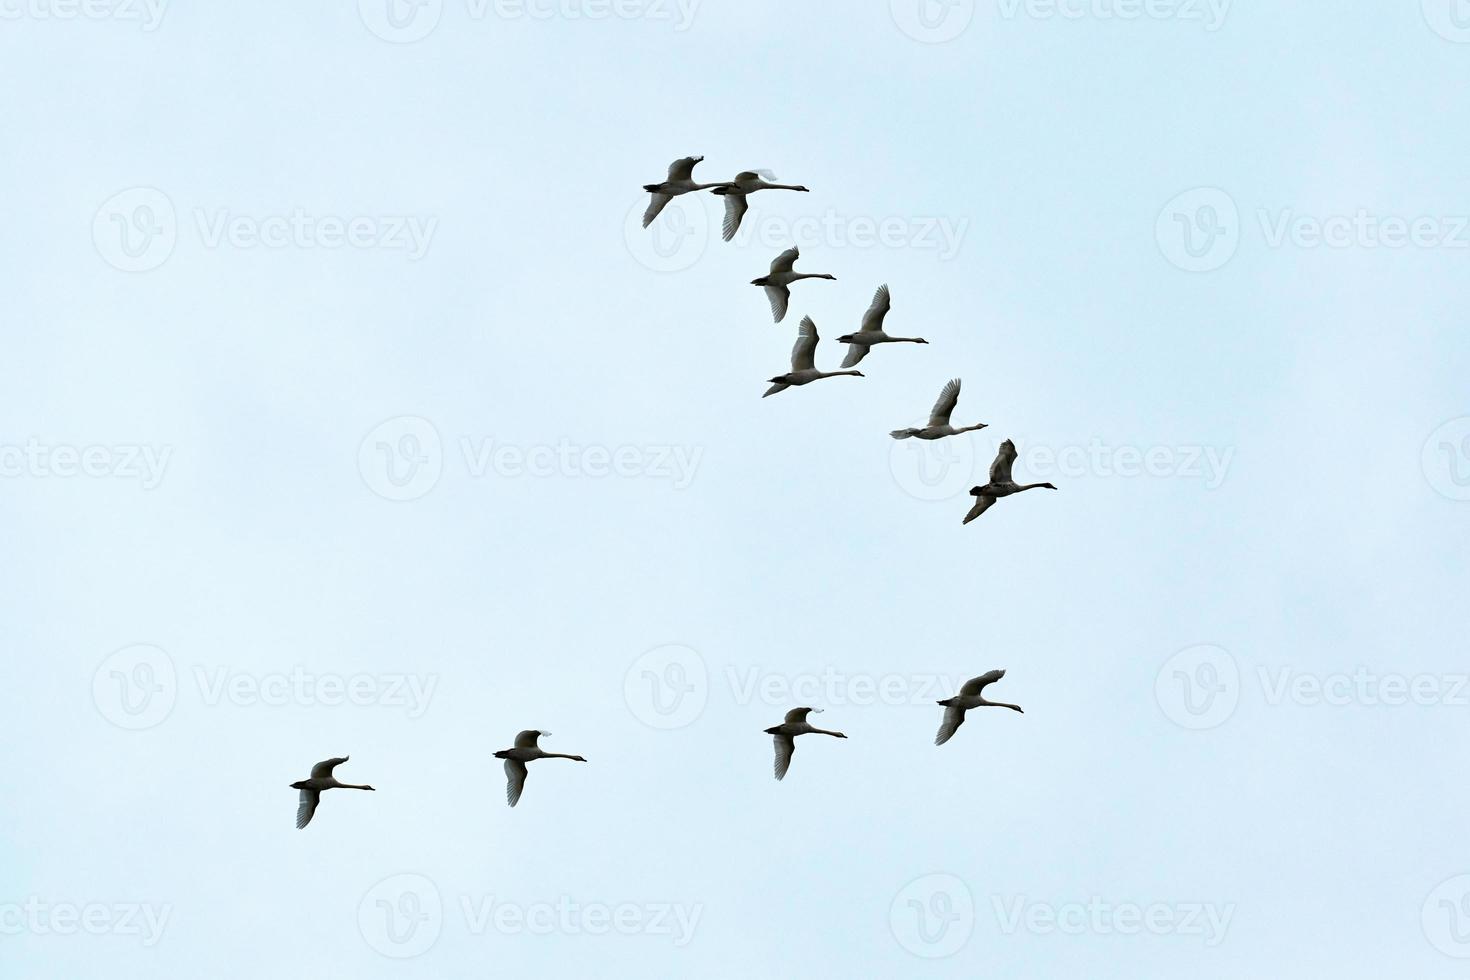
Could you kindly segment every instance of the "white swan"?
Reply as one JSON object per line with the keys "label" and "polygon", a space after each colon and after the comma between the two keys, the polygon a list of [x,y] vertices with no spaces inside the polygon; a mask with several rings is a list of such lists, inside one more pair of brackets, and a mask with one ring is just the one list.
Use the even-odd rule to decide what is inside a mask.
{"label": "white swan", "polygon": [[840,336],[837,341],[850,344],[847,355],[842,363],[842,367],[851,367],[863,360],[872,346],[877,344],[903,342],[907,343],[928,344],[927,340],[920,338],[893,337],[884,333],[882,325],[891,305],[889,287],[885,284],[876,291],[870,307],[864,315],[859,332]]}
{"label": "white swan", "polygon": [[783,252],[771,262],[769,275],[752,280],[751,284],[763,286],[767,295],[774,321],[779,323],[787,313],[790,296],[789,284],[805,279],[820,279],[835,280],[835,276],[827,274],[797,273],[793,271],[794,262],[799,258],[799,248],[793,247]]}
{"label": "white swan", "polygon": [[517,734],[513,748],[495,752],[494,757],[506,760],[503,766],[507,777],[506,799],[509,806],[514,807],[521,796],[527,775],[526,763],[540,759],[557,758],[586,762],[582,756],[547,752],[538,747],[538,737],[549,736],[550,732],[539,730],[524,730]]}
{"label": "white swan", "polygon": [[667,179],[660,183],[643,185],[643,189],[651,193],[652,197],[642,219],[642,225],[646,228],[658,215],[673,197],[699,190],[724,186],[722,182],[708,183],[693,182],[692,173],[694,166],[704,159],[703,155],[677,159],[669,166]]}
{"label": "white swan", "polygon": [[747,196],[763,189],[783,189],[808,193],[810,188],[800,185],[774,183],[766,179],[771,174],[755,171],[745,171],[737,174],[733,181],[722,184],[714,189],[714,193],[725,197],[726,210],[721,234],[725,241],[732,240],[748,208]]}
{"label": "white swan", "polygon": [[978,498],[962,522],[966,525],[977,518],[993,505],[998,498],[1037,488],[1058,489],[1049,482],[1019,485],[1012,480],[1012,466],[1017,456],[1017,449],[1009,438],[1002,443],[990,470],[988,483],[971,489],[970,494]]}
{"label": "white swan", "polygon": [[341,783],[332,775],[335,767],[348,761],[349,757],[340,757],[319,762],[313,766],[309,778],[292,783],[291,788],[300,790],[296,824],[296,828],[301,829],[309,824],[318,806],[321,792],[333,788],[349,788],[370,791],[375,791],[373,786]]}
{"label": "white swan", "polygon": [[814,366],[814,354],[819,338],[813,321],[809,316],[802,319],[797,339],[792,351],[791,360],[792,369],[789,373],[771,378],[772,386],[761,397],[766,397],[784,390],[789,387],[804,385],[819,379],[838,376],[864,376],[861,372],[850,370],[827,372],[817,370]]}
{"label": "white swan", "polygon": [[787,712],[782,724],[766,729],[765,733],[773,735],[775,753],[774,764],[774,775],[777,780],[782,780],[788,771],[795,746],[794,738],[799,735],[815,733],[846,739],[846,735],[840,732],[819,729],[809,724],[806,719],[809,713],[815,712],[820,713],[822,709],[807,707],[798,707]]}
{"label": "white swan", "polygon": [[935,745],[941,745],[948,741],[963,723],[967,710],[983,706],[1001,706],[1024,714],[1021,706],[1002,702],[993,702],[984,698],[982,693],[985,687],[1005,676],[1005,669],[996,669],[966,682],[957,696],[936,702],[946,709],[939,729],[935,738]]}
{"label": "white swan", "polygon": [[917,438],[924,440],[935,440],[949,436],[985,428],[987,425],[983,423],[957,428],[950,424],[950,417],[957,403],[961,387],[961,380],[957,378],[949,381],[944,387],[931,412],[928,424],[920,428],[908,428],[890,431],[890,435],[895,439]]}

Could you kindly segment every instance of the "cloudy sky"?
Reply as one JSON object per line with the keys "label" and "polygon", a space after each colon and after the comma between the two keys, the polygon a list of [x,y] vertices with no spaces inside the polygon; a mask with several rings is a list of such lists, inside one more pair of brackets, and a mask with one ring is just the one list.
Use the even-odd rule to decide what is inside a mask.
{"label": "cloudy sky", "polygon": [[[0,0],[5,373],[0,392],[3,638],[0,974],[17,977],[954,976],[1460,976],[1470,952],[1470,785],[1461,769],[1470,705],[1465,556],[1470,539],[1470,204],[1463,94],[1470,79],[1470,18],[1450,0],[1357,5],[1171,0],[879,0],[794,6],[766,0],[278,0],[210,9],[158,0]],[[809,313],[828,369],[880,283],[893,290],[889,329],[931,343],[877,350],[851,378],[760,397]],[[644,231],[642,186],[691,153],[706,181],[761,167],[812,192],[758,194],[735,242],[720,241],[716,197],[682,198]],[[1002,501],[974,525],[959,522],[1001,439],[1018,443],[1017,479],[1060,486]],[[996,666],[1009,672],[990,694],[1027,712],[980,711],[940,749],[936,699]],[[538,762],[514,811],[495,752],[526,727],[589,763]],[[752,280],[789,244],[838,281],[801,283],[780,325]],[[990,428],[931,447],[886,436],[921,420],[947,378],[965,380],[955,420]],[[786,781],[772,780],[768,728],[801,703],[849,740],[803,739]],[[295,782],[319,759],[351,754],[336,775],[377,793],[330,792],[307,830],[294,830]]]}

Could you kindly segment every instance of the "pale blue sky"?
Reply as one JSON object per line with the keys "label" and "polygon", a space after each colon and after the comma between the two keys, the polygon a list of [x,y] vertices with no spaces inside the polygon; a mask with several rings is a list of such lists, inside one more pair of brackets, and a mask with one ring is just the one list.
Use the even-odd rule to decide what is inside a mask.
{"label": "pale blue sky", "polygon": [[[956,976],[1461,976],[1470,946],[1470,793],[1460,765],[1469,709],[1465,553],[1470,540],[1470,237],[1464,97],[1470,69],[1470,12],[1451,3],[1283,4],[1108,0],[819,3],[620,0],[617,6],[448,0],[389,10],[377,0],[202,7],[116,0],[0,0],[5,366],[0,422],[4,641],[0,977]],[[872,354],[865,374],[759,398],[809,313],[826,368],[882,282],[894,293],[889,329],[931,341]],[[641,187],[688,153],[705,181],[761,166],[813,193],[758,195],[736,243],[718,241],[716,199],[685,199],[645,233]],[[924,464],[885,433],[917,421],[950,376],[965,379],[956,421],[991,423]],[[931,745],[947,687],[995,666],[1026,715],[978,711],[946,747]],[[959,525],[1000,439],[1021,444],[1017,477],[1058,482]],[[529,726],[590,763],[539,762],[513,811],[493,752]],[[754,279],[789,239],[802,245],[801,269],[839,277],[797,286],[787,321],[773,325]],[[768,728],[801,702],[849,740],[804,739],[784,783],[771,779]],[[311,827],[294,830],[295,782],[319,759],[351,753],[339,776],[379,791],[328,793]]]}

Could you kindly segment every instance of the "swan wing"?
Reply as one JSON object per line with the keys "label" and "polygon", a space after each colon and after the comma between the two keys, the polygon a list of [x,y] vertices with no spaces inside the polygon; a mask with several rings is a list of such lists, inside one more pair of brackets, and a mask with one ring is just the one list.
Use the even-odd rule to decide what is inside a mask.
{"label": "swan wing", "polygon": [[994,504],[997,498],[986,495],[977,496],[974,504],[964,519],[962,523],[967,524],[978,518],[980,516]]}
{"label": "swan wing", "polygon": [[945,743],[953,736],[964,721],[966,709],[953,705],[945,706],[944,715],[934,741],[934,745],[941,745]]}
{"label": "swan wing", "polygon": [[732,192],[724,195],[725,203],[725,213],[722,228],[722,239],[729,242],[735,235],[748,208],[748,204],[744,194]]}
{"label": "swan wing", "polygon": [[985,687],[1005,676],[1005,669],[995,669],[967,681],[962,687],[960,692],[961,696],[979,696]]}
{"label": "swan wing", "polygon": [[504,770],[507,778],[506,797],[509,806],[514,807],[522,795],[527,775],[527,768],[524,762],[513,759],[507,759],[504,763]]}
{"label": "swan wing", "polygon": [[642,226],[646,228],[653,222],[672,198],[667,194],[655,192],[651,194],[651,199],[642,219]]}
{"label": "swan wing", "polygon": [[890,308],[891,303],[889,287],[885,284],[878,288],[874,295],[871,305],[862,318],[861,332],[876,332],[881,331],[884,319]]}
{"label": "swan wing", "polygon": [[850,368],[862,361],[870,350],[870,345],[853,343],[848,345],[848,351],[841,365],[842,368]]}
{"label": "swan wing", "polygon": [[931,412],[929,422],[930,426],[941,426],[949,424],[953,410],[956,407],[961,388],[961,380],[957,378],[949,381],[942,390]]}
{"label": "swan wing", "polygon": [[794,263],[799,257],[799,247],[793,246],[780,254],[770,263],[770,273],[787,273],[793,271]]}
{"label": "swan wing", "polygon": [[797,339],[793,348],[791,358],[791,364],[793,372],[814,370],[814,357],[819,338],[814,322],[810,317],[806,315],[801,321]]}
{"label": "swan wing", "polygon": [[774,775],[777,780],[782,780],[788,771],[795,748],[794,736],[776,733],[773,737],[774,747]]}
{"label": "swan wing", "polygon": [[513,745],[517,748],[537,747],[538,743],[538,739],[543,733],[539,730],[523,730],[516,735]]}
{"label": "swan wing", "polygon": [[790,296],[789,288],[785,286],[768,285],[764,287],[769,303],[774,322],[780,322],[787,313]]}
{"label": "swan wing", "polygon": [[296,820],[296,828],[301,829],[309,824],[316,811],[320,797],[320,791],[311,789],[301,789],[299,796],[298,808]]}
{"label": "swan wing", "polygon": [[349,757],[339,757],[325,760],[317,763],[313,767],[310,774],[312,778],[324,778],[331,777],[336,766],[347,761]]}
{"label": "swan wing", "polygon": [[989,476],[989,482],[993,484],[1012,482],[1012,468],[1017,455],[1017,451],[1013,443],[1007,439],[1000,447],[990,469]]}
{"label": "swan wing", "polygon": [[692,180],[692,171],[696,164],[703,160],[703,156],[690,156],[675,160],[668,168],[668,180],[673,181],[687,181]]}

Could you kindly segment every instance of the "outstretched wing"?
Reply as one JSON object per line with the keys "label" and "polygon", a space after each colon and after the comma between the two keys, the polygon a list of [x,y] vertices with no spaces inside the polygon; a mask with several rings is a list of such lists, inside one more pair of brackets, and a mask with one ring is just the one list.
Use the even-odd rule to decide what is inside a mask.
{"label": "outstretched wing", "polygon": [[941,745],[947,742],[964,722],[966,711],[965,709],[954,705],[946,706],[943,718],[934,741],[934,745]]}
{"label": "outstretched wing", "polygon": [[787,723],[799,723],[807,721],[809,715],[814,709],[810,707],[797,707],[790,709],[785,715],[783,720]]}
{"label": "outstretched wing", "polygon": [[781,322],[788,310],[790,294],[789,288],[784,286],[768,285],[764,287],[770,306],[774,322]]}
{"label": "outstretched wing", "polygon": [[953,410],[956,406],[961,387],[961,380],[957,378],[949,381],[944,387],[931,412],[929,424],[934,426],[949,425]]}
{"label": "outstretched wing", "polygon": [[773,736],[775,754],[774,759],[774,775],[777,780],[782,780],[788,771],[795,748],[794,736],[778,734]]}
{"label": "outstretched wing", "polygon": [[962,686],[960,694],[964,696],[979,696],[985,687],[1005,676],[1005,669],[996,669],[969,680]]}
{"label": "outstretched wing", "polygon": [[978,495],[974,504],[964,519],[962,523],[967,524],[971,522],[980,516],[994,504],[997,498],[986,495]]}
{"label": "outstretched wing", "polygon": [[761,174],[756,171],[743,171],[736,174],[734,181],[738,183],[750,183],[761,179]]}
{"label": "outstretched wing", "polygon": [[672,198],[667,194],[655,192],[651,194],[650,202],[643,216],[642,226],[646,228],[653,222]]}
{"label": "outstretched wing", "polygon": [[324,778],[332,776],[334,770],[336,766],[347,761],[350,757],[341,757],[326,760],[319,762],[313,766],[310,774],[312,778]]}
{"label": "outstretched wing", "polygon": [[527,768],[524,762],[513,759],[509,759],[504,762],[504,768],[507,778],[506,797],[508,805],[512,807],[516,805],[522,794],[527,774]]}
{"label": "outstretched wing", "polygon": [[798,371],[814,370],[814,357],[819,338],[814,322],[808,315],[802,319],[797,339],[792,351],[791,359],[792,371]]}
{"label": "outstretched wing", "polygon": [[879,287],[874,296],[871,305],[864,315],[861,327],[862,332],[874,332],[881,331],[884,319],[890,308],[890,295],[888,286],[886,284]]}
{"label": "outstretched wing", "polygon": [[542,733],[540,730],[523,730],[516,735],[514,742],[514,747],[523,748],[536,747],[538,743],[538,739]]}
{"label": "outstretched wing", "polygon": [[725,203],[725,214],[722,227],[722,239],[729,242],[735,235],[748,208],[748,203],[744,194],[732,192],[724,195]]}
{"label": "outstretched wing", "polygon": [[780,254],[771,262],[769,272],[774,273],[786,273],[793,271],[794,263],[799,257],[799,247],[793,246]]}
{"label": "outstretched wing", "polygon": [[1012,482],[1012,467],[1017,455],[1017,451],[1012,441],[1008,440],[1002,444],[990,469],[989,480],[992,484]]}
{"label": "outstretched wing", "polygon": [[296,822],[296,828],[301,829],[308,825],[317,809],[320,797],[320,791],[303,788],[300,792]]}
{"label": "outstretched wing", "polygon": [[695,165],[704,159],[703,156],[692,156],[677,159],[669,166],[668,177],[669,181],[685,181],[692,180],[692,172]]}
{"label": "outstretched wing", "polygon": [[870,350],[870,345],[853,343],[848,345],[848,351],[841,365],[844,368],[850,368],[862,361]]}

